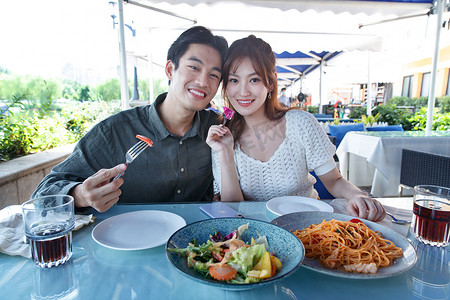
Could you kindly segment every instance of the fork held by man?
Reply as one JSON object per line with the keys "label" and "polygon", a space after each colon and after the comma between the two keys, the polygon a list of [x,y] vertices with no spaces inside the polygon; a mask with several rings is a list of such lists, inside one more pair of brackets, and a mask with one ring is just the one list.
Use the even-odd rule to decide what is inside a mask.
{"label": "fork held by man", "polygon": [[[126,153],[125,157],[126,161],[125,164],[128,166],[129,163],[133,162],[134,159],[138,156],[146,149],[150,146],[150,143],[147,142],[143,140],[141,140],[129,149]],[[125,172],[120,172],[113,180],[113,181],[121,177],[124,173]]]}

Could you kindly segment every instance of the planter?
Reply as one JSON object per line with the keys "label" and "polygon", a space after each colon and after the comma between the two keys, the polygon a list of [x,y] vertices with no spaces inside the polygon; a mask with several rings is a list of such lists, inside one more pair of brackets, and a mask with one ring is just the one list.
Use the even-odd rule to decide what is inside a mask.
{"label": "planter", "polygon": [[40,182],[51,170],[54,166],[61,162],[71,154],[75,145],[76,144],[72,144],[55,148],[38,153],[29,155],[11,160],[6,162],[0,163],[0,209],[10,205],[21,204],[29,199],[36,187]]}

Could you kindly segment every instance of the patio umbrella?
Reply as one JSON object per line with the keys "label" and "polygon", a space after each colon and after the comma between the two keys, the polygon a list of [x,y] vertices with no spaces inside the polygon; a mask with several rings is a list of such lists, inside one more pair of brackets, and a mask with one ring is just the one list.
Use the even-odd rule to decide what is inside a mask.
{"label": "patio umbrella", "polygon": [[[391,19],[398,17],[425,15],[429,13],[434,1],[430,0],[406,0],[398,1],[392,0],[374,1],[296,0],[291,1],[241,0],[236,2],[213,0],[207,2],[196,0],[167,0],[163,1],[153,0],[146,0],[134,1],[128,0],[127,4],[148,5],[158,3],[158,7],[165,7],[167,13],[172,6],[184,5],[195,6],[196,11],[200,11],[199,8],[204,8],[198,18],[197,24],[207,26],[217,33],[223,35],[231,42],[248,34],[254,33],[270,43],[276,52],[288,51],[292,53],[299,51],[325,51],[360,50],[379,51],[379,37],[359,32],[345,28],[341,31],[329,30],[331,22],[331,28],[338,28],[344,21],[333,24],[334,16],[345,16],[348,20],[353,19],[362,20],[362,23],[369,23],[374,20],[379,20],[384,18]],[[315,30],[298,30],[312,27],[301,26],[301,19],[293,20],[289,17],[303,11],[316,11],[330,16],[321,23],[314,21]],[[435,54],[433,58],[433,68],[431,80],[428,115],[428,122],[432,122],[432,107],[434,107],[434,92],[437,58],[439,47],[439,39],[436,37]],[[273,16],[282,15],[278,18],[272,17],[267,19],[260,14],[261,8],[279,8],[271,11]],[[442,16],[443,0],[435,0],[438,16]],[[230,15],[224,12],[223,5],[232,5],[237,8]],[[271,24],[271,29],[262,29],[261,20],[266,23]],[[244,18],[239,18],[239,14],[243,9],[242,4],[246,6]],[[184,18],[185,25],[181,29],[186,29],[188,18]],[[212,16],[213,22],[208,23],[207,17]],[[166,26],[174,28],[171,22],[167,22]],[[317,45],[318,41],[322,41],[322,46]],[[429,127],[427,122],[427,132],[432,130]],[[222,22],[228,26],[219,26]],[[284,13],[279,14],[280,10]],[[378,46],[376,41],[378,37]]]}

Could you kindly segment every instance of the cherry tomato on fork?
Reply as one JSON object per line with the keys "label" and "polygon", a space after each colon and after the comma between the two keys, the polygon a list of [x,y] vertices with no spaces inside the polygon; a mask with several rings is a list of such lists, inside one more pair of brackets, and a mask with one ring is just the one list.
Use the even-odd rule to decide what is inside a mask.
{"label": "cherry tomato on fork", "polygon": [[350,220],[350,222],[357,223],[363,223],[361,220],[354,218]]}

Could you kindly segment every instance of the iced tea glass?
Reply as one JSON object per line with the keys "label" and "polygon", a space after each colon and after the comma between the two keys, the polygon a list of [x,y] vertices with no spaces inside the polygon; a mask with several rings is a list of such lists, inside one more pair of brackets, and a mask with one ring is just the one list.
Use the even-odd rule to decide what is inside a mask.
{"label": "iced tea glass", "polygon": [[74,228],[74,198],[68,195],[50,195],[29,200],[22,205],[24,223],[26,236],[31,246],[32,257],[35,264],[43,268],[49,268],[60,265],[69,260],[72,255],[72,231]]}
{"label": "iced tea glass", "polygon": [[428,185],[420,185],[414,187],[414,195],[413,222],[412,224],[415,237],[423,243],[434,246],[443,247],[449,245],[450,235],[450,188]]}

